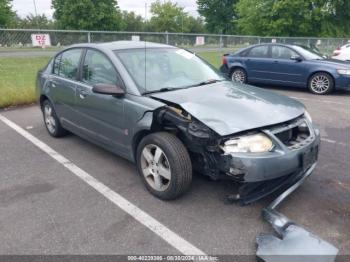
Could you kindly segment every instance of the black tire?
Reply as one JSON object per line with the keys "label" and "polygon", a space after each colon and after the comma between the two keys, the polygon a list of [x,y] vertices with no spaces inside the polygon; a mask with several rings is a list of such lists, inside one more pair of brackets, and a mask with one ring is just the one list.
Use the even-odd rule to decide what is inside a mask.
{"label": "black tire", "polygon": [[[192,180],[192,166],[190,157],[187,150],[184,145],[175,135],[165,132],[159,132],[148,135],[142,139],[137,148],[136,156],[138,172],[142,179],[148,191],[158,198],[164,200],[172,200],[179,197],[189,190]],[[150,170],[152,166],[156,168],[156,172],[152,169],[152,173],[158,173],[158,170],[159,166],[155,163],[149,164],[143,154],[144,150],[148,150],[154,146],[155,149],[160,148],[162,152],[163,160],[168,162],[168,169],[170,180],[168,180],[161,176],[162,184],[164,183],[164,190],[156,190],[152,184],[152,175],[153,177],[153,183],[156,184],[154,174],[150,174],[146,179],[143,169],[147,169]],[[155,162],[156,157],[154,152],[153,162]],[[156,164],[158,167],[155,167]]]}
{"label": "black tire", "polygon": [[[334,91],[334,81],[332,76],[327,73],[323,72],[319,72],[311,76],[308,82],[308,89],[314,94],[320,95],[324,95],[329,94]],[[319,80],[319,84],[317,83]]]}
{"label": "black tire", "polygon": [[230,74],[230,79],[234,82],[242,83],[243,84],[247,83],[247,75],[246,71],[242,68],[237,67],[237,68],[232,69],[231,73]]}
{"label": "black tire", "polygon": [[[56,113],[51,103],[47,98],[42,104],[42,110],[44,122],[46,128],[48,132],[52,137],[57,137],[55,138],[62,137],[68,134],[68,131],[64,129],[61,125]],[[54,122],[54,128],[50,128],[50,126],[47,121],[47,116],[45,113],[45,108],[51,108],[51,113],[52,119],[50,120]]]}

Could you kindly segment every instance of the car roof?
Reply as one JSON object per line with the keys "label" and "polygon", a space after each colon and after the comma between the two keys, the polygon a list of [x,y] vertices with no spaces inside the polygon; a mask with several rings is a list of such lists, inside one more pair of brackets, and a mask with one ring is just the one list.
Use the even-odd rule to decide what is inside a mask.
{"label": "car roof", "polygon": [[94,43],[86,43],[76,44],[69,47],[85,47],[108,49],[113,51],[116,50],[131,49],[150,48],[174,48],[176,47],[164,44],[155,43],[151,42],[137,41],[113,41],[115,42]]}
{"label": "car roof", "polygon": [[256,44],[250,45],[242,49],[241,49],[234,53],[235,54],[239,54],[248,50],[255,47],[262,46],[267,46],[265,45],[270,46],[276,45],[288,47],[290,48],[299,47],[301,46],[297,44],[292,44],[276,43],[259,43],[261,44]]}
{"label": "car roof", "polygon": [[301,46],[297,44],[293,44],[277,43],[261,43],[259,44],[250,45],[248,48],[254,47],[256,46],[271,45],[279,45],[289,47],[293,48],[291,47]]}

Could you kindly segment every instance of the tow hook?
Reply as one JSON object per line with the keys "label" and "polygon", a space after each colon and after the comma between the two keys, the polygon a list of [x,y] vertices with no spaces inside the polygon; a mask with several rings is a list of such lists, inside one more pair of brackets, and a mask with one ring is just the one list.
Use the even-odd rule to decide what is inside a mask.
{"label": "tow hook", "polygon": [[301,226],[300,226],[276,210],[283,200],[299,187],[312,173],[316,166],[315,162],[304,174],[299,180],[280,195],[267,207],[262,210],[263,219],[272,225],[278,236],[275,236],[271,234],[260,234],[256,239],[258,247],[256,255],[266,262],[331,262],[335,260],[339,250],[331,244],[314,235]]}

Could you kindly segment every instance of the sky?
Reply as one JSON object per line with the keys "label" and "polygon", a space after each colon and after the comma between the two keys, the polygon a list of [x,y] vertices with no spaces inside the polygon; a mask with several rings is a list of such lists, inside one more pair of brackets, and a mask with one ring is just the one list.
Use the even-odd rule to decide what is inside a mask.
{"label": "sky", "polygon": [[[121,10],[133,11],[143,17],[145,16],[145,3],[147,3],[148,8],[148,12],[147,17],[150,16],[149,12],[149,8],[152,2],[155,2],[155,0],[117,0],[119,6]],[[24,17],[30,13],[35,14],[34,4],[34,0],[13,0],[12,4],[13,8],[19,16]],[[35,0],[38,14],[44,14],[51,18],[54,11],[51,8],[51,0]],[[198,16],[196,2],[196,0],[171,0],[171,2],[176,2],[179,6],[184,7],[185,11],[194,16]]]}

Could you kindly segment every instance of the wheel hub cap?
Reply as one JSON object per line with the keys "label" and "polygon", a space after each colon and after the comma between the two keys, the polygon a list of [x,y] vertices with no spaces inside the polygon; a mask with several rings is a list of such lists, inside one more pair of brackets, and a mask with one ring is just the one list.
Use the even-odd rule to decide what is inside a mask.
{"label": "wheel hub cap", "polygon": [[154,189],[158,191],[165,191],[168,187],[170,183],[171,177],[171,172],[169,162],[165,154],[161,148],[155,145],[148,145],[143,148],[141,159],[141,164],[142,172],[145,178],[147,183]]}
{"label": "wheel hub cap", "polygon": [[313,78],[311,82],[311,87],[314,92],[319,93],[324,93],[328,90],[330,86],[330,82],[328,78],[326,76],[322,75],[318,75]]}
{"label": "wheel hub cap", "polygon": [[56,129],[56,122],[54,117],[53,116],[53,112],[52,108],[48,105],[46,105],[44,109],[44,115],[46,127],[47,127],[50,133],[54,133]]}
{"label": "wheel hub cap", "polygon": [[232,80],[235,82],[244,83],[245,79],[245,74],[241,71],[237,70],[239,71],[234,71],[232,75]]}

